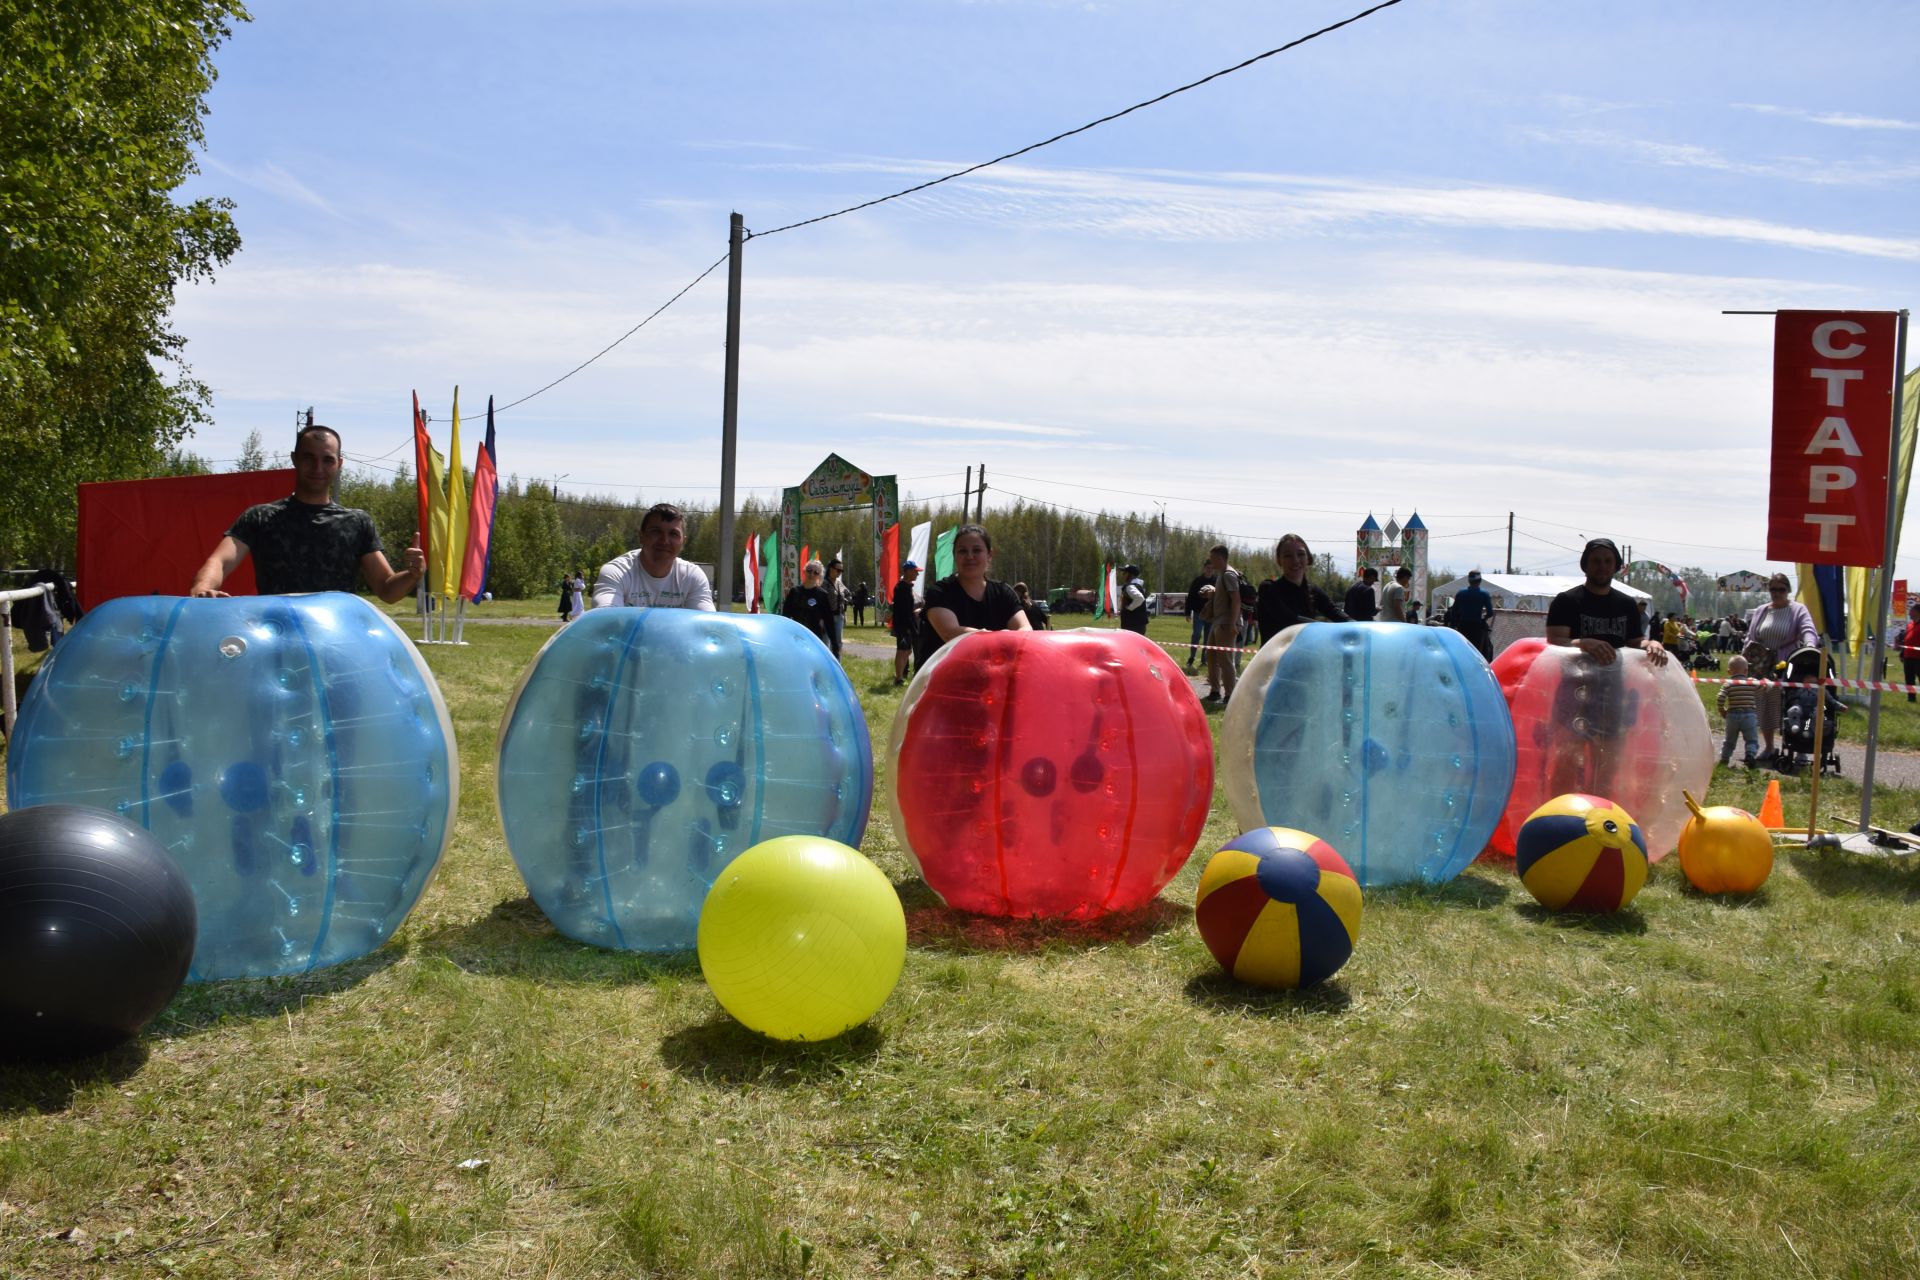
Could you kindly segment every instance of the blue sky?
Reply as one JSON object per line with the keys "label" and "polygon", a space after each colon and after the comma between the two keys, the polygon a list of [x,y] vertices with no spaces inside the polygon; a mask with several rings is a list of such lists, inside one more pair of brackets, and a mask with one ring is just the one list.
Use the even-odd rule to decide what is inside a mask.
{"label": "blue sky", "polygon": [[[922,497],[959,492],[964,467],[988,463],[991,506],[1016,494],[1086,509],[1135,507],[1263,542],[1291,529],[1340,554],[1362,514],[1419,511],[1435,531],[1435,563],[1501,567],[1506,511],[1518,512],[1517,568],[1568,570],[1582,535],[1608,534],[1647,556],[1724,571],[1764,565],[1771,325],[1722,308],[1899,308],[1920,302],[1920,100],[1913,92],[1920,7],[1707,0],[1690,4],[1407,0],[1360,23],[1127,118],[934,191],[746,245],[739,485],[771,495],[833,450]],[[441,440],[454,384],[467,419],[552,381],[635,324],[724,253],[730,210],[758,232],[843,207],[1040,140],[1349,16],[1364,3],[1116,2],[388,3],[263,4],[220,53],[198,193],[232,196],[245,249],[214,283],[184,291],[175,315],[196,374],[216,389],[215,420],[193,447],[228,460],[256,427],[278,449],[300,405],[342,431],[350,458],[406,458],[409,391],[419,389]],[[710,502],[718,495],[724,269],[596,364],[498,419],[503,469],[579,492]]]}

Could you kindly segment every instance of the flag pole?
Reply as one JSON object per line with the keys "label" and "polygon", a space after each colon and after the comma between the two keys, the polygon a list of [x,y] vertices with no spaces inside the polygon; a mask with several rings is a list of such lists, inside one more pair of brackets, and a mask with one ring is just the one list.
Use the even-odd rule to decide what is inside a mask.
{"label": "flag pole", "polygon": [[[1882,560],[1875,593],[1873,668],[1876,675],[1883,673],[1893,571],[1897,547],[1897,499],[1900,470],[1900,427],[1903,420],[1906,373],[1906,347],[1909,312],[1904,308],[1898,312],[1893,406],[1889,426],[1890,434],[1886,516]],[[1881,698],[1878,678],[1869,694],[1869,713],[1863,770],[1860,830],[1864,833],[1872,829],[1873,788]],[[1824,714],[1824,685],[1820,713]]]}

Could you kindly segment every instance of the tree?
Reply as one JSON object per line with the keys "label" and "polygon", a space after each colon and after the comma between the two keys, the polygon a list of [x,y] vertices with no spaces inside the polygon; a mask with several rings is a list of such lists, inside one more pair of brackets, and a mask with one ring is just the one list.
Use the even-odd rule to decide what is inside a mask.
{"label": "tree", "polygon": [[[206,412],[210,394],[180,362],[184,341],[167,326],[176,285],[209,276],[240,244],[224,199],[175,204],[171,194],[195,169],[214,51],[247,14],[237,0],[0,0],[0,318],[0,561],[66,561],[71,551],[76,482],[148,475]],[[155,364],[173,366],[169,381]]]}
{"label": "tree", "polygon": [[263,443],[260,433],[256,428],[249,431],[243,442],[241,454],[235,469],[241,472],[255,472],[267,469],[267,462]]}

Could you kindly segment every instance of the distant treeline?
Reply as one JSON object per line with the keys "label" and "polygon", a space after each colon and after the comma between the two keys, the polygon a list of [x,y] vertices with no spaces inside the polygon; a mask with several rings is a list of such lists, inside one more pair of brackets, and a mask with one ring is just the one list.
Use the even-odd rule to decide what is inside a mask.
{"label": "distant treeline", "polygon": [[[1029,583],[1037,593],[1052,587],[1094,587],[1105,562],[1139,564],[1151,590],[1163,589],[1157,581],[1164,545],[1167,589],[1183,592],[1220,536],[1211,531],[1160,525],[1157,517],[1135,513],[1078,514],[1022,501],[988,511],[984,522],[994,540],[994,577]],[[638,545],[641,519],[659,495],[587,496],[559,493],[542,480],[523,481],[517,476],[504,479],[499,492],[488,588],[497,596],[523,599],[557,591],[561,575],[577,568],[590,579],[601,564]],[[335,493],[338,502],[370,511],[390,554],[410,544],[417,524],[416,487],[406,470],[388,479],[359,473],[343,476]],[[864,582],[880,591],[874,559],[871,514],[857,510],[805,517],[799,538],[822,561],[840,553],[849,585]],[[719,557],[719,520],[712,504],[676,502],[686,514],[686,559],[714,565]],[[778,532],[778,502],[751,496],[739,507],[735,522],[734,580],[739,589],[739,562],[749,535]],[[935,535],[966,522],[957,504],[909,504],[902,505],[901,557],[905,559],[911,527],[931,520]],[[1271,549],[1231,548],[1235,562],[1259,566],[1256,576],[1271,576]]]}

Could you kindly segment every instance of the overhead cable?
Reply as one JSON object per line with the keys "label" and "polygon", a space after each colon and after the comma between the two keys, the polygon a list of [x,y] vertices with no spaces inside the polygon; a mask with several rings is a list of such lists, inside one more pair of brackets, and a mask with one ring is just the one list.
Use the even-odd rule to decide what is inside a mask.
{"label": "overhead cable", "polygon": [[1379,11],[1397,4],[1401,0],[1384,0],[1368,9],[1282,45],[1118,111],[999,156],[915,185],[835,211],[780,226],[764,232],[748,232],[748,239],[777,234],[823,222],[914,194],[1032,152],[1149,107],[1275,56],[1364,19]]}

